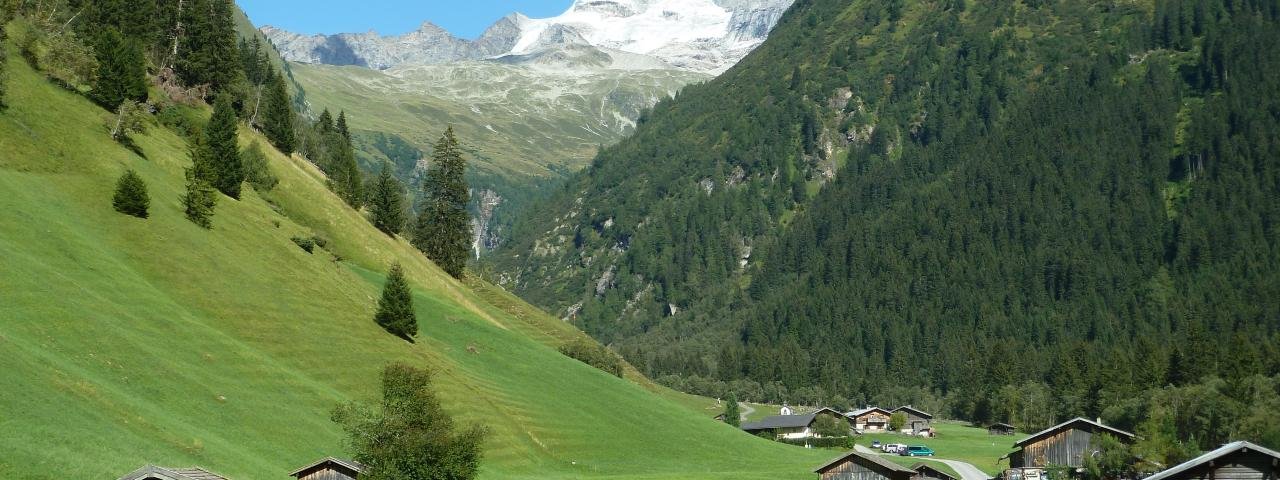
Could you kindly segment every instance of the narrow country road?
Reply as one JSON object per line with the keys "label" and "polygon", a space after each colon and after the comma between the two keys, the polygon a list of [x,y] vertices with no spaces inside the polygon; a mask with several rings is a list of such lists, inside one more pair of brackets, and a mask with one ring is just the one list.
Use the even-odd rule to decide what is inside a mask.
{"label": "narrow country road", "polygon": [[[949,460],[933,457],[927,457],[925,458],[943,463],[949,466],[961,476],[961,480],[990,480],[989,476],[976,467],[969,463],[953,460]],[[855,445],[855,450],[862,453],[881,455],[889,455],[882,452],[860,445]]]}
{"label": "narrow country road", "polygon": [[755,412],[754,408],[747,404],[739,401],[740,411],[740,420],[745,422],[749,416]]}

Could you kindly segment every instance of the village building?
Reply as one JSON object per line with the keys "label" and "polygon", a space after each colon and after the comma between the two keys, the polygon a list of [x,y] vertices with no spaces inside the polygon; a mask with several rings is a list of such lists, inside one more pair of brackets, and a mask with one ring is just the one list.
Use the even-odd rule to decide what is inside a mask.
{"label": "village building", "polygon": [[813,472],[818,474],[820,480],[911,480],[919,474],[916,470],[909,469],[873,454],[867,454],[851,451],[817,468]]}
{"label": "village building", "polygon": [[147,465],[119,478],[119,480],[228,480],[227,478],[199,467],[184,467],[180,468],[168,467],[161,467],[153,465]]}
{"label": "village building", "polygon": [[921,461],[910,468],[917,473],[916,480],[960,480],[955,477],[932,466]]}
{"label": "village building", "polygon": [[1016,433],[1016,430],[1014,426],[1006,423],[996,423],[988,426],[988,431],[989,435],[1012,435]]}
{"label": "village building", "polygon": [[367,471],[367,467],[359,462],[331,457],[326,457],[294,471],[289,475],[300,480],[354,480],[359,478],[360,474]]}
{"label": "village building", "polygon": [[1131,443],[1135,438],[1134,434],[1082,418],[1075,418],[1034,434],[1013,444],[1016,451],[1003,458],[1008,458],[1011,466],[1004,474],[1005,480],[1037,480],[1042,477],[1044,469],[1051,466],[1078,469],[1084,467],[1084,459],[1098,452],[1097,443],[1093,440],[1096,435],[1107,434],[1124,443]]}
{"label": "village building", "polygon": [[857,410],[846,414],[853,422],[855,430],[859,432],[880,432],[887,431],[889,426],[889,418],[891,414],[889,411],[879,407],[868,407],[863,409]]}
{"label": "village building", "polygon": [[1273,480],[1280,479],[1280,453],[1245,441],[1237,441],[1223,446],[1191,460],[1150,476],[1145,480]]}
{"label": "village building", "polygon": [[916,435],[925,434],[931,432],[931,428],[930,423],[933,417],[931,414],[912,407],[913,406],[908,405],[895,408],[890,414],[902,412],[907,416],[906,421],[900,431],[907,434]]}
{"label": "village building", "polygon": [[741,429],[750,433],[757,434],[768,432],[778,439],[797,439],[816,438],[820,436],[814,429],[814,424],[822,416],[833,418],[842,424],[852,426],[851,420],[839,412],[825,407],[814,412],[800,415],[778,415],[766,417],[759,422],[750,422],[742,425]]}

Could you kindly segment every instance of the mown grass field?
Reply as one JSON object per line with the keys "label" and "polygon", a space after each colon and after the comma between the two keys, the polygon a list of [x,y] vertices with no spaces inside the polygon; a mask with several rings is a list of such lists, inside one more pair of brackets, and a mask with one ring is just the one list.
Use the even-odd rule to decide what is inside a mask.
{"label": "mown grass field", "polygon": [[[865,434],[857,438],[858,445],[870,446],[872,442],[877,440],[883,443],[899,443],[911,445],[925,445],[933,449],[937,457],[970,463],[990,475],[995,475],[1000,469],[1000,464],[1007,466],[1007,460],[1002,462],[997,459],[1012,451],[1012,445],[1016,440],[1026,437],[1017,435],[1009,436],[989,435],[985,428],[975,428],[959,422],[935,422],[933,426],[937,432],[937,436],[932,438],[924,438],[892,433]],[[905,465],[914,463],[915,459],[904,457],[888,457]]]}
{"label": "mown grass field", "polygon": [[[433,368],[445,405],[464,419],[491,427],[481,478],[811,478],[810,468],[835,455],[776,444],[745,435],[688,406],[699,400],[655,386],[632,372],[624,381],[557,354],[553,347],[580,333],[488,284],[450,280],[403,241],[382,235],[324,188],[320,174],[305,161],[269,152],[271,168],[282,181],[275,191],[260,196],[248,188],[242,201],[221,198],[211,232],[184,220],[179,202],[187,160],[184,140],[155,124],[136,138],[145,160],[109,140],[105,123],[109,115],[77,95],[49,85],[9,49],[9,107],[0,120],[0,479],[114,478],[145,463],[203,466],[237,479],[283,478],[291,469],[323,455],[345,455],[341,434],[328,415],[338,403],[374,398],[382,365],[395,360]],[[414,288],[421,335],[413,345],[382,332],[371,320],[386,266],[401,261]],[[110,201],[115,180],[126,168],[136,169],[151,189],[151,219],[140,220],[113,212]],[[328,248],[309,255],[289,241],[294,235],[320,235]],[[244,131],[244,142],[261,139]]]}

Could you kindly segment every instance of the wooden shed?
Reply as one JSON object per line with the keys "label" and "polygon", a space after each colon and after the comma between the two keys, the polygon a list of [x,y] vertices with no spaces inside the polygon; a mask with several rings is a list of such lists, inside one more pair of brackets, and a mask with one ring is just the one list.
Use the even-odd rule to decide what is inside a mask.
{"label": "wooden shed", "polygon": [[153,465],[147,465],[119,478],[119,480],[229,480],[225,477],[220,475],[199,467],[161,467]]}
{"label": "wooden shed", "polygon": [[915,464],[911,469],[917,473],[916,478],[918,480],[960,480],[955,477],[936,468],[924,462],[920,462]]}
{"label": "wooden shed", "polygon": [[913,406],[907,405],[891,410],[891,414],[900,412],[906,414],[906,421],[902,428],[903,433],[916,434],[930,430],[930,423],[933,417],[931,414],[912,407]]}
{"label": "wooden shed", "polygon": [[851,451],[813,470],[819,475],[820,480],[910,480],[917,475],[916,471],[899,465],[873,454],[865,454],[855,451]]}
{"label": "wooden shed", "polygon": [[1011,469],[1042,469],[1050,465],[1077,468],[1084,466],[1083,459],[1097,451],[1093,438],[1097,434],[1108,434],[1125,443],[1134,441],[1134,434],[1082,418],[1075,418],[1032,435],[1015,443],[1014,448],[1018,449],[1009,456]]}
{"label": "wooden shed", "polygon": [[359,478],[360,474],[367,470],[366,466],[352,460],[340,459],[332,457],[326,457],[294,471],[289,476],[302,480],[353,480]]}
{"label": "wooden shed", "polygon": [[1014,426],[1006,423],[996,423],[988,426],[988,431],[989,435],[1012,435],[1016,433],[1016,430]]}
{"label": "wooden shed", "polygon": [[1280,479],[1280,453],[1245,441],[1237,441],[1223,446],[1191,460],[1150,476],[1146,480],[1273,480]]}

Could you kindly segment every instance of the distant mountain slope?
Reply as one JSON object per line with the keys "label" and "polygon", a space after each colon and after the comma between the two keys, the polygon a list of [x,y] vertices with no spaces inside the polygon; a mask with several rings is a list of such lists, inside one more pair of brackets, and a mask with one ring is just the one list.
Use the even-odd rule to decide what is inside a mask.
{"label": "distant mountain slope", "polygon": [[[242,201],[221,197],[210,231],[184,220],[181,204],[188,147],[182,138],[149,119],[146,133],[133,136],[145,159],[109,139],[105,125],[110,115],[80,96],[50,83],[26,65],[13,45],[22,33],[10,30],[11,40],[0,43],[7,51],[6,108],[0,117],[0,367],[0,479],[115,478],[144,464],[199,465],[236,479],[282,478],[293,468],[325,455],[345,455],[341,434],[328,415],[337,403],[374,398],[378,388],[377,373],[386,362],[401,361],[433,369],[445,406],[465,420],[486,423],[493,431],[481,468],[483,478],[809,478],[808,469],[826,455],[757,439],[649,392],[643,378],[619,379],[558,354],[555,347],[582,334],[484,282],[458,283],[442,273],[403,240],[382,235],[326,188],[322,174],[305,160],[268,150],[269,168],[281,181],[271,193],[259,194],[246,186]],[[393,261],[403,263],[412,285],[422,334],[413,345],[384,333],[371,319],[385,269]],[[142,220],[113,212],[110,198],[116,180],[126,168],[135,169],[149,186],[152,217]],[[290,237],[325,238],[313,255],[301,250]],[[267,145],[262,137],[244,130],[240,140]]]}
{"label": "distant mountain slope", "polygon": [[415,31],[402,35],[382,36],[374,32],[325,35],[301,35],[265,25],[262,30],[290,61],[336,65],[355,65],[378,69],[409,65],[428,65],[511,56],[521,56],[561,46],[566,35],[577,38],[585,45],[650,57],[654,63],[677,69],[715,74],[728,68],[761,42],[792,0],[576,0],[565,13],[553,18],[532,19],[516,13],[499,20],[474,41],[461,39],[428,22]]}
{"label": "distant mountain slope", "polygon": [[1280,127],[1277,81],[1280,3],[1203,0],[1121,3],[808,0],[796,3],[762,46],[725,74],[658,105],[629,138],[601,152],[588,168],[514,226],[510,242],[491,256],[496,281],[620,349],[647,373],[698,390],[756,392],[774,401],[925,402],[960,418],[989,419],[1024,392],[1054,392],[1044,412],[1096,416],[1147,389],[1221,375],[1280,373],[1280,362],[1231,361],[1219,355],[1276,358],[1280,326],[1280,152],[1273,140]]}

